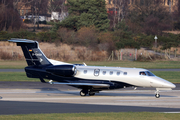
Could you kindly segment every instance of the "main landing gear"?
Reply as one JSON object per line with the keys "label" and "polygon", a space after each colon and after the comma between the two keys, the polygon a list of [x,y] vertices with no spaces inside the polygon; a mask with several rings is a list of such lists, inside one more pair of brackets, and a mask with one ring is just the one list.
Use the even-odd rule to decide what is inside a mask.
{"label": "main landing gear", "polygon": [[158,89],[155,93],[155,97],[158,98],[160,97],[159,91]]}
{"label": "main landing gear", "polygon": [[87,89],[84,89],[80,91],[80,95],[83,96],[87,96],[85,95],[89,94],[89,96],[94,96],[95,94],[95,92],[92,92]]}

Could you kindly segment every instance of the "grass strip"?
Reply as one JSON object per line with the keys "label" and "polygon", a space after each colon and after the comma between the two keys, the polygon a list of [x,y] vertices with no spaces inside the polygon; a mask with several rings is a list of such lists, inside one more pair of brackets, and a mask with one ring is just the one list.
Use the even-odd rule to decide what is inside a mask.
{"label": "grass strip", "polygon": [[0,118],[2,120],[179,120],[180,116],[180,114],[178,113],[170,113],[172,114],[167,113],[163,113],[145,112],[121,112],[117,113],[111,112],[113,113],[74,113],[56,114],[37,114],[19,115],[1,115]]}
{"label": "grass strip", "polygon": [[180,83],[180,71],[153,71],[153,73],[157,76],[169,81],[173,83]]}
{"label": "grass strip", "polygon": [[[146,62],[130,61],[87,61],[87,62],[85,61],[86,64],[90,66],[92,65],[93,66],[105,66],[120,67],[126,67],[135,68],[133,67],[138,68],[153,69],[161,69],[180,68],[180,61],[162,61]],[[78,62],[70,62],[73,63],[78,63],[82,64],[83,62],[84,61],[80,61]]]}
{"label": "grass strip", "polygon": [[40,79],[30,78],[27,77],[25,72],[0,72],[0,81],[34,81],[32,82],[36,81],[40,81],[38,80]]}
{"label": "grass strip", "polygon": [[[161,69],[176,68],[180,68],[180,61],[162,61],[146,62],[131,61],[72,61],[67,63],[74,63],[83,64],[83,62],[84,62],[89,66],[104,66],[121,67],[129,67],[134,68],[132,67],[139,68],[153,69],[157,68]],[[0,61],[0,69],[21,69],[27,66],[26,61]]]}
{"label": "grass strip", "polygon": [[27,66],[27,64],[25,60],[23,61],[0,61],[0,69],[21,69]]}
{"label": "grass strip", "polygon": [[[40,81],[38,80],[40,79],[30,78],[27,77],[25,72],[0,72],[0,81],[34,81],[32,82],[36,81]],[[180,83],[180,71],[154,71],[153,73],[157,76],[158,76],[169,81],[173,83]]]}

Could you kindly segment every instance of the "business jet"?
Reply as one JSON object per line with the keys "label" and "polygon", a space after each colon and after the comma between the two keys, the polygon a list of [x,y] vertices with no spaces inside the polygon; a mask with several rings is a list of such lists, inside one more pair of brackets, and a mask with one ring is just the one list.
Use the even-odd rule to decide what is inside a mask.
{"label": "business jet", "polygon": [[171,90],[176,87],[175,85],[168,81],[156,76],[148,70],[139,68],[135,68],[113,67],[90,66],[88,66],[84,63],[85,64],[72,64],[49,59],[46,57],[39,47],[38,42],[36,41],[24,39],[12,39],[8,41],[11,42],[17,43],[17,46],[21,46],[23,52],[27,63],[28,65],[25,69],[25,70],[27,77],[32,78],[39,78],[41,82],[45,83],[47,82],[43,79],[48,79],[50,84],[61,84],[72,86],[81,89],[80,94],[82,96],[86,96],[88,93],[90,97],[91,96],[95,95],[95,93],[99,93],[99,91],[106,90],[110,90],[129,87],[147,87],[156,88],[155,97],[158,98],[160,97],[159,91],[162,90]]}

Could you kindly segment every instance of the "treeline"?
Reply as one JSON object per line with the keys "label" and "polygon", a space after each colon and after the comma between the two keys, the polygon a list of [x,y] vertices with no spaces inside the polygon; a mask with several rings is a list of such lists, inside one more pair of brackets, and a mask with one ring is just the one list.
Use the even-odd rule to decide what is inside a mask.
{"label": "treeline", "polygon": [[[94,27],[83,27],[76,32],[72,30],[65,28],[61,28],[61,27],[55,32],[51,31],[47,31],[36,33],[35,33],[28,31],[23,30],[16,32],[11,33],[5,32],[0,32],[0,36],[1,40],[5,40],[13,38],[18,38],[36,40],[40,42],[45,42],[54,43],[54,41],[58,47],[60,43],[64,43],[69,45],[80,46],[84,46],[88,48],[93,50],[108,51],[109,53],[113,50],[118,50],[122,48],[135,48],[146,47],[151,48],[155,45],[154,42],[154,35],[138,34],[134,34],[133,32],[125,30],[119,29],[109,32],[110,31],[104,32],[98,32],[98,30]],[[161,49],[166,50],[164,49],[169,49],[172,47],[178,47],[180,43],[180,34],[173,34],[165,33],[167,34],[163,34],[163,36],[158,36],[158,46],[161,46]]]}
{"label": "treeline", "polygon": [[127,0],[114,0],[113,2],[115,7],[108,14],[106,10],[106,5],[104,0],[84,0],[80,1],[76,0],[67,0],[66,6],[68,9],[69,16],[61,22],[55,23],[53,28],[51,32],[55,33],[61,38],[59,42],[64,42],[70,44],[74,44],[87,46],[92,47],[99,45],[106,45],[102,48],[106,48],[109,51],[116,49],[127,48],[153,47],[155,43],[154,40],[155,35],[159,36],[158,37],[158,45],[162,46],[161,49],[167,49],[173,47],[178,47],[180,42],[179,35],[167,34],[162,31],[169,31],[180,28],[180,1],[178,1],[178,4],[174,5],[173,9],[169,7],[164,5],[164,0],[141,0],[138,2],[136,1],[133,5],[129,5]]}
{"label": "treeline", "polygon": [[[158,37],[158,45],[163,49],[167,49],[173,47],[178,47],[180,42],[180,35],[177,35],[165,33],[162,31],[170,31],[176,29],[180,29],[180,4],[179,0],[177,4],[171,9],[163,4],[164,0],[141,0],[129,6],[129,0],[114,0],[114,7],[111,11],[107,11],[106,4],[104,0],[67,0],[66,4],[61,4],[63,5],[57,9],[60,11],[68,9],[69,16],[67,18],[60,22],[51,23],[53,26],[52,30],[39,32],[39,33],[30,32],[25,30],[21,30],[16,32],[0,32],[0,39],[3,40],[13,38],[23,38],[36,40],[44,42],[54,42],[58,45],[62,43],[85,46],[92,49],[97,50],[103,50],[107,51],[118,50],[122,48],[133,48],[148,47],[150,48],[154,46],[154,36],[157,35]],[[50,1],[53,2],[53,0]]]}

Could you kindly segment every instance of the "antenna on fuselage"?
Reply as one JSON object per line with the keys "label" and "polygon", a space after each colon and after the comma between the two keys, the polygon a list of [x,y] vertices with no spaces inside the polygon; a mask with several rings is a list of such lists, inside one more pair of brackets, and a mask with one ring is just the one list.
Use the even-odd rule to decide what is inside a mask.
{"label": "antenna on fuselage", "polygon": [[83,61],[84,66],[88,66],[84,63]]}

